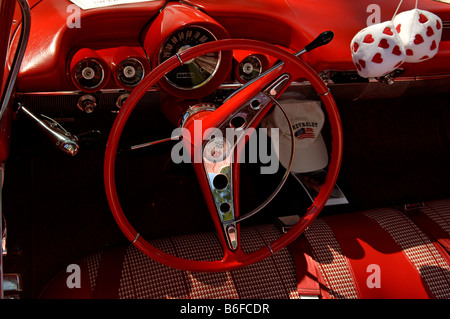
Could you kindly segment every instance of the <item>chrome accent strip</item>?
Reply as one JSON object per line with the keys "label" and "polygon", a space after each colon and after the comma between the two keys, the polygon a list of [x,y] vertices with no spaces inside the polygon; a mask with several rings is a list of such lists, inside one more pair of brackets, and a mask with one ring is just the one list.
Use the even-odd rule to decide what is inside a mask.
{"label": "chrome accent strip", "polygon": [[132,242],[134,244],[137,240],[140,235],[140,233],[137,233],[136,237],[135,238]]}
{"label": "chrome accent strip", "polygon": [[140,144],[136,145],[130,147],[130,150],[134,150],[142,148],[159,144],[166,142],[180,140],[182,137],[182,135],[178,135],[176,136],[172,136],[172,137],[154,141]]}
{"label": "chrome accent strip", "polygon": [[58,96],[65,95],[63,96],[74,95],[80,95],[86,93],[78,89],[78,91],[63,91],[43,92],[17,92],[17,95],[20,96]]}
{"label": "chrome accent strip", "polygon": [[277,94],[281,92],[284,86],[289,82],[290,78],[291,77],[287,74],[283,74],[283,75],[270,85],[264,92],[268,93],[273,97],[275,97]]}
{"label": "chrome accent strip", "polygon": [[4,94],[2,98],[2,103],[0,111],[0,122],[3,117],[10,99],[22,62],[28,42],[30,31],[31,23],[30,13],[30,9],[27,0],[18,0],[22,13],[22,25],[20,39],[11,70],[8,76],[7,86],[5,89]]}
{"label": "chrome accent strip", "polygon": [[270,245],[271,244],[267,244],[267,246],[269,249],[272,255],[274,254],[274,253]]}
{"label": "chrome accent strip", "polygon": [[305,50],[307,49],[302,49],[302,50],[296,53],[295,52],[295,56],[299,57],[308,51]]}
{"label": "chrome accent strip", "polygon": [[[450,79],[450,74],[446,74],[442,75],[436,75],[422,76],[418,76],[414,79],[417,81],[434,80],[441,80]],[[399,78],[396,78],[396,82],[397,81]]]}
{"label": "chrome accent strip", "polygon": [[219,89],[224,89],[235,90],[240,88],[244,86],[244,84],[240,83],[225,83],[221,85],[220,85]]}
{"label": "chrome accent strip", "polygon": [[[51,96],[72,95],[79,95],[86,94],[86,92],[79,90],[75,90],[71,91],[65,91],[43,92],[18,92],[17,95],[22,96]],[[122,88],[118,88],[116,89],[103,89],[93,93],[88,93],[91,94],[103,93],[106,94],[117,94],[126,92],[130,92]],[[148,92],[160,92],[160,90],[156,87],[151,87],[151,88],[146,91]]]}
{"label": "chrome accent strip", "polygon": [[[407,76],[401,76],[395,77],[395,82],[412,82],[416,81],[435,80],[441,80],[448,79],[450,78],[450,74],[439,74],[437,75],[429,75]],[[322,71],[324,73],[329,73],[333,72],[338,73],[355,72],[356,75],[356,71],[348,69],[349,70],[339,70],[327,69]],[[368,83],[379,83],[378,79],[374,78],[368,78]],[[308,82],[306,81],[304,82],[293,82],[292,85],[304,85]],[[361,84],[365,82],[363,82],[359,83],[337,83],[340,85],[346,85]],[[331,84],[336,84],[331,81],[330,85]]]}
{"label": "chrome accent strip", "polygon": [[[431,75],[412,77],[396,77],[394,82],[412,82],[416,81],[437,80],[441,80],[450,79],[450,74],[443,74],[441,75]],[[45,96],[68,95],[76,95],[85,94],[85,92],[79,90],[77,91],[66,91],[44,92],[17,92],[18,95],[26,96],[41,95]],[[245,85],[241,83],[225,83],[220,85],[219,89],[228,90],[236,90],[241,88]],[[100,93],[105,93],[116,94],[125,92],[127,90],[121,89],[103,89],[91,94]],[[309,81],[305,81],[299,82],[295,81],[291,83],[290,87],[298,87],[309,86],[311,85]],[[150,88],[147,92],[160,92],[160,89],[155,86]],[[363,83],[339,83],[338,85],[358,85]],[[378,79],[369,79],[369,83],[379,83]],[[332,82],[330,85],[334,85]]]}
{"label": "chrome accent strip", "polygon": [[318,92],[318,96],[328,96],[326,95],[330,94],[331,90],[330,92],[330,88],[328,88],[327,92],[322,94],[319,94]]}
{"label": "chrome accent strip", "polygon": [[181,58],[179,54],[180,53],[176,53],[176,55],[179,61],[181,66],[185,65],[184,64],[184,63]]}

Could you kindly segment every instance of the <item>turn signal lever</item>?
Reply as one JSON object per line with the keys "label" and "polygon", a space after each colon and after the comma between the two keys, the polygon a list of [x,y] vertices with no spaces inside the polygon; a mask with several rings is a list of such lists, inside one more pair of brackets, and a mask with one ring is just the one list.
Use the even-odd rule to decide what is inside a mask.
{"label": "turn signal lever", "polygon": [[78,152],[79,148],[78,142],[78,138],[74,135],[67,131],[56,121],[46,116],[42,115],[42,119],[36,116],[24,106],[20,102],[19,104],[18,112],[23,112],[26,116],[34,121],[43,130],[46,135],[54,144],[58,149],[74,157]]}

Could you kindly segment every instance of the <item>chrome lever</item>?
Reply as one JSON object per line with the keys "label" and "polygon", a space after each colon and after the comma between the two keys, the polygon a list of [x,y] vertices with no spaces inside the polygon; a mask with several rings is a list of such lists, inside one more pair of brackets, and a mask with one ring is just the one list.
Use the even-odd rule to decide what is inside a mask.
{"label": "chrome lever", "polygon": [[42,118],[43,119],[39,118],[26,108],[23,104],[19,103],[18,112],[22,111],[27,117],[31,119],[38,124],[38,127],[42,129],[47,137],[51,140],[58,149],[74,157],[78,152],[79,148],[77,136],[73,135],[62,127],[58,122],[42,114]]}

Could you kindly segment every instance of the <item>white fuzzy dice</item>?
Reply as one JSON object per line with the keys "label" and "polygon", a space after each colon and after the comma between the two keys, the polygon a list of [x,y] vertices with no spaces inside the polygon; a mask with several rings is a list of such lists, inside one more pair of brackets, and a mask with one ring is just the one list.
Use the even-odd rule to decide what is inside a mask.
{"label": "white fuzzy dice", "polygon": [[437,54],[442,32],[442,20],[436,15],[428,11],[418,9],[414,9],[398,14],[393,21],[396,29],[405,48],[406,56],[406,62],[415,63],[421,62],[430,59]]}
{"label": "white fuzzy dice", "polygon": [[352,58],[359,75],[366,78],[371,77],[379,77],[388,74],[400,66],[406,59],[406,52],[395,26],[391,20],[386,22],[375,24],[365,28],[356,34],[351,43],[351,48]]}

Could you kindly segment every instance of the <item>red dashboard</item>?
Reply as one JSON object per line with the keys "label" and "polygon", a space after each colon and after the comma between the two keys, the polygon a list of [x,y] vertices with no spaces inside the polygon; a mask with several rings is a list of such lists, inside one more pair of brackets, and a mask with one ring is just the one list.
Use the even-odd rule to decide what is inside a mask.
{"label": "red dashboard", "polygon": [[[60,1],[45,0],[32,3],[31,16],[31,35],[17,83],[17,91],[22,92],[50,92],[79,90],[89,92],[105,89],[121,89],[130,90],[153,68],[165,57],[177,51],[205,41],[228,38],[251,38],[275,44],[292,51],[299,51],[322,31],[331,30],[336,34],[332,44],[316,50],[304,58],[317,72],[328,71],[356,71],[349,48],[352,37],[369,23],[372,15],[370,0],[355,2],[325,0],[319,7],[315,1],[287,1],[283,3],[276,1],[248,1],[244,3],[233,0],[224,2],[208,1],[188,1],[181,3],[176,2],[154,1],[78,11],[79,27],[70,24],[76,13],[68,0]],[[444,22],[444,30],[438,53],[433,59],[422,63],[402,65],[404,77],[414,77],[441,76],[450,74],[450,36],[449,32],[450,10],[448,4],[428,0],[420,3],[422,9],[436,13]],[[235,52],[234,57],[224,53],[220,60],[220,65],[206,73],[195,75],[210,82],[204,86],[194,83],[189,85],[189,90],[194,86],[203,96],[223,82],[246,82],[238,73],[239,65],[243,66],[249,53]],[[379,17],[382,21],[391,19],[398,3],[384,1],[379,7]],[[185,95],[187,89],[166,79],[160,85],[174,95]],[[270,66],[270,57],[261,57],[254,62],[253,68],[262,70]],[[80,63],[90,64],[85,84],[78,82],[83,68]],[[97,70],[98,75],[89,74],[90,70]],[[132,73],[120,76],[125,69]],[[406,2],[401,9],[408,10]],[[179,77],[191,73],[179,73]]]}

